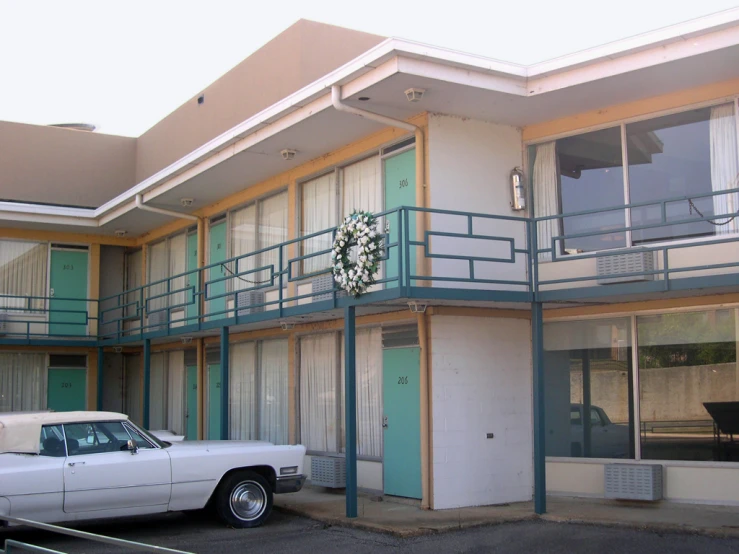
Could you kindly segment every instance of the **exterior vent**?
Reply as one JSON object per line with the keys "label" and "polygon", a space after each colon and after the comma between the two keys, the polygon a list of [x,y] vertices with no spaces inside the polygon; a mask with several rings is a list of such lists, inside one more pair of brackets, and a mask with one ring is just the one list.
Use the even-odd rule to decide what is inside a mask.
{"label": "exterior vent", "polygon": [[237,316],[242,316],[264,312],[265,308],[264,304],[265,300],[265,293],[260,290],[254,291],[247,291],[236,293]]}
{"label": "exterior vent", "polygon": [[[654,274],[642,275],[637,275],[641,273],[654,271],[654,257],[653,252],[637,252],[639,251],[622,254],[616,254],[598,257],[596,259],[598,284],[609,284],[642,281],[649,281],[654,280]],[[624,277],[619,277],[618,274],[624,274]]]}
{"label": "exterior vent", "polygon": [[[333,274],[329,273],[312,279],[312,292],[315,296],[312,296],[312,301],[315,302],[323,301],[332,299],[332,292],[335,288],[335,282],[333,278]],[[343,290],[337,290],[336,296],[337,298],[346,297],[347,293]],[[315,294],[324,292],[326,294]]]}
{"label": "exterior vent", "polygon": [[605,497],[613,499],[657,501],[663,498],[663,467],[659,465],[613,464],[606,464],[604,469]]}
{"label": "exterior vent", "polygon": [[311,459],[311,485],[332,488],[345,488],[346,484],[346,467],[345,458],[341,457],[313,456]]}
{"label": "exterior vent", "polygon": [[155,312],[149,314],[147,324],[148,326],[145,332],[153,332],[162,330],[166,326],[167,322],[167,310],[163,310]]}
{"label": "exterior vent", "polygon": [[0,312],[0,336],[4,336],[7,334],[8,330],[8,316],[7,312]]}

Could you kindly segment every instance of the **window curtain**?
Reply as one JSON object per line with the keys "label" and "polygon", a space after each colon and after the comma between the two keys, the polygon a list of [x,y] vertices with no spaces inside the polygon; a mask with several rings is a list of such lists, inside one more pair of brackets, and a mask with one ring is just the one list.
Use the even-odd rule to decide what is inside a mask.
{"label": "window curtain", "polygon": [[[336,173],[332,172],[302,184],[302,203],[301,236],[307,235],[336,227]],[[321,251],[330,249],[332,245],[332,233],[326,233],[306,240],[301,243],[302,249],[302,255],[309,255]],[[308,274],[327,269],[331,266],[330,254],[312,257],[304,260],[303,265],[303,273]]]}
{"label": "window curtain", "polygon": [[[182,233],[169,239],[169,264],[168,277],[180,275],[186,271],[187,241],[186,233]],[[184,291],[168,295],[168,301],[170,306],[183,306],[186,296]],[[170,280],[170,292],[185,288],[186,284],[186,275]],[[179,308],[184,310],[184,307]]]}
{"label": "window curtain", "polygon": [[[286,191],[265,199],[259,203],[258,240],[258,248],[261,249],[281,244],[287,240],[288,195]],[[278,273],[287,266],[286,256],[287,251],[283,248],[282,268],[280,264],[280,248],[272,248],[260,254],[258,261],[259,267],[272,266],[273,273]],[[270,269],[260,272],[259,281],[270,279]],[[280,286],[279,280],[275,278],[274,286]]]}
{"label": "window curtain", "polygon": [[[137,288],[142,285],[142,265],[143,255],[142,250],[137,250],[126,254],[125,262],[126,268],[126,273],[125,290],[129,291]],[[137,290],[126,294],[125,302],[126,306],[125,313],[126,317],[134,317],[138,316],[137,307],[136,302],[140,302],[141,297],[140,292]]]}
{"label": "window curtain", "polygon": [[288,444],[288,343],[286,339],[261,342],[259,384],[260,415],[259,420],[259,439],[264,440],[277,444]]}
{"label": "window curtain", "polygon": [[125,372],[124,407],[125,413],[137,424],[141,424],[142,404],[142,392],[141,388],[142,382],[141,378],[142,374],[142,357],[139,355],[128,355],[124,356]]}
{"label": "window curtain", "polygon": [[337,437],[338,395],[337,357],[336,333],[326,334],[304,337],[300,340],[300,441],[309,451],[338,453]]}
{"label": "window curtain", "polygon": [[[253,204],[244,208],[232,212],[230,217],[231,225],[230,235],[231,241],[231,257],[242,256],[257,251],[256,226],[256,206]],[[247,256],[227,265],[236,274],[254,269],[256,265],[255,256]],[[230,279],[232,290],[239,290],[251,288],[256,286],[248,281],[258,281],[256,274],[247,274],[239,278],[234,277]]]}
{"label": "window curtain", "polygon": [[186,419],[185,406],[185,380],[184,351],[176,351],[168,353],[167,376],[167,411],[166,428],[179,435],[185,435],[185,424]]}
{"label": "window curtain", "polygon": [[348,166],[343,169],[343,195],[342,218],[355,210],[369,211],[375,213],[382,211],[381,194],[381,177],[379,157],[374,156]]}
{"label": "window curtain", "polygon": [[[737,161],[737,131],[733,104],[727,104],[711,108],[710,127],[711,182],[714,193],[739,187],[739,165]],[[737,214],[739,210],[739,193],[717,195],[713,197],[714,214],[718,216],[725,214]],[[726,223],[728,218],[719,218],[715,220],[717,234],[739,233],[739,222],[738,217]]]}
{"label": "window curtain", "polygon": [[[149,247],[149,283],[157,282],[168,277],[169,266],[166,239]],[[166,297],[162,296],[166,291],[166,283],[160,283],[148,287],[147,297],[152,298],[148,303],[148,311],[158,310],[166,307]]]}
{"label": "window curtain", "polygon": [[151,354],[150,367],[150,395],[149,418],[149,429],[156,430],[162,430],[166,428],[165,423],[165,416],[167,412],[165,387],[167,382],[166,373],[166,359],[164,353]]}
{"label": "window curtain", "polygon": [[[362,456],[379,457],[383,455],[382,417],[383,410],[382,395],[382,328],[360,329],[356,332],[355,345],[357,416],[357,453]],[[345,359],[344,344],[342,340],[341,357],[342,405],[345,391]],[[344,449],[345,414],[342,409],[342,449]]]}
{"label": "window curtain", "polygon": [[27,411],[42,410],[46,408],[47,394],[47,371],[45,354],[9,353],[0,353],[0,412]]}
{"label": "window curtain", "polygon": [[[533,172],[534,194],[534,206],[536,217],[544,217],[558,214],[558,175],[556,151],[556,142],[553,141],[536,146],[536,151]],[[558,234],[559,225],[556,219],[537,222],[538,249],[551,248],[551,239]],[[552,260],[552,254],[548,252],[539,254],[539,261]]]}
{"label": "window curtain", "polygon": [[229,404],[229,438],[237,440],[253,440],[257,438],[255,424],[255,411],[256,343],[252,342],[245,342],[230,346]]}
{"label": "window curtain", "polygon": [[[18,241],[0,240],[0,310],[4,309],[15,312],[26,309],[29,305],[25,298],[2,298],[2,295],[25,296],[35,296],[42,297],[47,296],[47,274],[48,244]],[[30,306],[31,310],[40,310],[44,308],[44,299],[31,300]]]}

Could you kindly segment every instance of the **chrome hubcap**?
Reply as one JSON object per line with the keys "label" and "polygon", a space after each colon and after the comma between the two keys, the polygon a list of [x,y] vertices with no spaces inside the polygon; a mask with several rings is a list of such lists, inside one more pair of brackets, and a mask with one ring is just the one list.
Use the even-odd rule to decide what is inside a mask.
{"label": "chrome hubcap", "polygon": [[243,520],[253,520],[260,516],[263,512],[267,503],[267,495],[263,488],[258,484],[254,482],[243,482],[236,486],[232,491],[230,497],[230,503],[231,509],[235,516]]}

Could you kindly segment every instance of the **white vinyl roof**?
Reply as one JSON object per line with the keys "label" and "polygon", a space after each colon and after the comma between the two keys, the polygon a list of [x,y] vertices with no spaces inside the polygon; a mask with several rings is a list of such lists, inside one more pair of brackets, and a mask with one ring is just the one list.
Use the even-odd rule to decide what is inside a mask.
{"label": "white vinyl roof", "polygon": [[39,454],[41,429],[45,425],[53,425],[102,421],[121,421],[128,420],[128,416],[123,414],[111,412],[74,411],[70,412],[25,412],[0,414],[0,454],[7,453],[16,453]]}

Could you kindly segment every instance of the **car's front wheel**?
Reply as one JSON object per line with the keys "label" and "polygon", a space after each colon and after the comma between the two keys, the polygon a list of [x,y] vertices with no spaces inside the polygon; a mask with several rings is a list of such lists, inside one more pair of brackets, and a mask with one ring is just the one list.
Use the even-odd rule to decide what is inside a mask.
{"label": "car's front wheel", "polygon": [[227,476],[219,486],[216,501],[216,510],[220,518],[230,526],[238,528],[250,528],[260,526],[267,518],[271,512],[273,501],[273,491],[265,478],[257,473],[250,471],[240,471]]}

